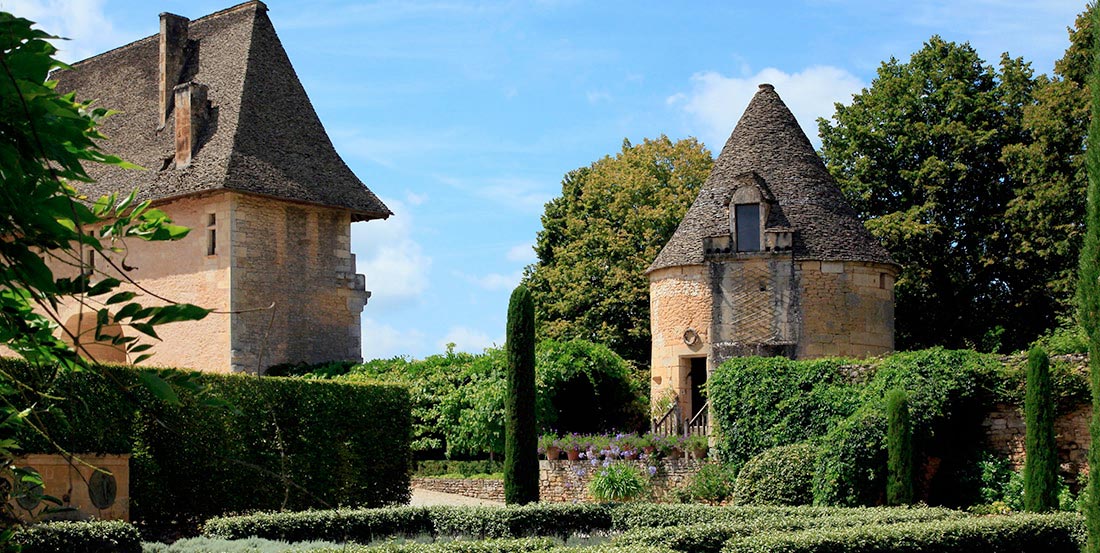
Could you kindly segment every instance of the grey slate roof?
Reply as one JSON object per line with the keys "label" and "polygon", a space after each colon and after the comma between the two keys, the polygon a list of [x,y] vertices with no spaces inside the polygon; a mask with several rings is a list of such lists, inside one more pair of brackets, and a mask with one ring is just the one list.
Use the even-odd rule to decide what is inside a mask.
{"label": "grey slate roof", "polygon": [[91,165],[85,168],[97,182],[78,187],[92,198],[111,192],[128,193],[137,185],[140,199],[158,200],[223,189],[351,210],[353,221],[388,217],[392,212],[357,178],[338,155],[315,112],[279,40],[262,1],[251,1],[189,22],[189,36],[193,49],[180,82],[191,80],[208,86],[212,111],[189,168],[175,169],[170,162],[174,153],[174,121],[171,114],[164,129],[158,131],[158,34],[77,63],[53,76],[61,92],[76,91],[78,100],[96,99],[96,106],[120,111],[103,122],[99,130],[110,139],[99,145],[106,151],[145,168],[144,172]]}
{"label": "grey slate roof", "polygon": [[672,237],[646,272],[668,267],[704,264],[702,238],[730,233],[727,205],[735,187],[752,172],[762,179],[777,201],[766,224],[769,228],[791,226],[795,229],[793,253],[796,260],[859,261],[896,264],[885,249],[864,227],[853,208],[845,200],[835,179],[831,176],[792,114],[771,85],[761,85],[723,148],[699,194]]}

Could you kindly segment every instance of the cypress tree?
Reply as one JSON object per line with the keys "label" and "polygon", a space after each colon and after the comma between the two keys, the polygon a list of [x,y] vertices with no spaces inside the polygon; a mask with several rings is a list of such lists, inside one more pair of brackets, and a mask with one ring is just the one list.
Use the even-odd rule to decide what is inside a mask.
{"label": "cypress tree", "polygon": [[505,499],[506,504],[524,504],[539,501],[539,471],[537,455],[537,432],[535,416],[535,336],[533,299],[527,287],[521,284],[514,290],[509,302],[506,334],[507,382],[504,477]]}
{"label": "cypress tree", "polygon": [[906,505],[912,503],[914,494],[913,477],[913,463],[912,430],[907,396],[904,390],[896,389],[887,393],[887,420],[888,424],[887,445],[888,456],[887,487],[887,505]]}
{"label": "cypress tree", "polygon": [[[1090,105],[1090,120],[1087,143],[1086,166],[1088,178],[1086,220],[1086,230],[1080,256],[1077,297],[1080,322],[1089,336],[1090,372],[1090,381],[1092,392],[1092,416],[1090,424],[1090,434],[1093,444],[1100,444],[1100,33],[1094,31],[1100,28],[1100,10],[1094,5],[1090,7],[1093,33],[1090,54],[1091,69],[1088,80],[1091,98]],[[1088,458],[1089,467],[1088,500],[1085,508],[1086,524],[1088,537],[1086,551],[1090,553],[1100,553],[1100,447],[1089,447]]]}
{"label": "cypress tree", "polygon": [[1058,464],[1054,430],[1054,408],[1048,356],[1042,348],[1034,347],[1029,353],[1029,362],[1027,375],[1025,408],[1026,426],[1024,481],[1025,485],[1024,507],[1026,511],[1039,512],[1057,510],[1058,506],[1057,472]]}

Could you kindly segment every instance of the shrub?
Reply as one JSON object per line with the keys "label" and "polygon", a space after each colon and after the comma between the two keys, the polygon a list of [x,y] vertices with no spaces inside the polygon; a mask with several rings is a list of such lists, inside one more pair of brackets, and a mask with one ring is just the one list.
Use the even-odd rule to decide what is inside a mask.
{"label": "shrub", "polygon": [[649,485],[648,478],[636,467],[631,464],[613,462],[599,470],[589,483],[589,492],[597,501],[605,501],[623,502],[638,499],[649,492]]}
{"label": "shrub", "polygon": [[1054,422],[1054,410],[1049,369],[1049,360],[1045,352],[1040,348],[1036,347],[1029,352],[1029,366],[1027,376],[1027,391],[1025,407],[1026,426],[1024,479],[1025,487],[1024,506],[1026,510],[1034,512],[1058,510],[1058,453],[1055,441]]}
{"label": "shrub", "polygon": [[732,540],[721,550],[725,553],[760,553],[781,551],[785,553],[833,552],[838,553],[954,553],[960,551],[1010,551],[1018,553],[1077,553],[1083,544],[1083,521],[1078,515],[1013,515],[872,526],[860,525],[846,528],[805,530],[798,532],[776,533],[759,532]]}
{"label": "shrub", "polygon": [[834,359],[795,361],[780,357],[764,358],[745,358],[737,357],[724,362],[708,380],[708,394],[711,404],[711,417],[716,430],[717,446],[720,457],[738,469],[749,459],[770,448],[802,442],[825,435],[835,425],[856,411],[861,401],[859,388],[851,384],[843,374],[846,361]]}
{"label": "shrub", "polygon": [[[354,504],[375,506],[404,501],[408,496],[409,427],[408,394],[401,386],[217,374],[163,370],[166,380],[187,384],[177,390],[179,406],[155,398],[138,383],[138,372],[126,367],[104,367],[100,370],[64,374],[47,393],[64,399],[52,406],[42,422],[54,441],[71,452],[131,453],[131,516],[149,523],[205,517],[230,511]],[[53,446],[30,434],[24,442],[28,452],[53,452]],[[34,371],[21,361],[3,360],[5,367],[21,370],[33,377]],[[228,407],[211,406],[213,399],[226,403]]]}
{"label": "shrub", "polygon": [[142,553],[287,553],[310,552],[315,553],[325,550],[334,550],[344,551],[343,547],[336,543],[315,541],[290,543],[282,541],[275,541],[258,538],[251,538],[236,540],[228,540],[200,537],[179,540],[169,545],[158,543],[144,543]]}
{"label": "shrub", "polygon": [[520,284],[513,293],[508,307],[506,344],[507,360],[507,382],[505,439],[504,492],[506,503],[521,505],[539,501],[539,471],[537,455],[538,438],[535,411],[536,396],[535,381],[535,329],[533,300],[526,286]]}
{"label": "shrub", "polygon": [[466,478],[477,474],[490,474],[503,472],[503,462],[496,460],[462,461],[454,460],[422,460],[415,463],[414,477],[423,477],[439,476],[449,474],[459,474]]}
{"label": "shrub", "polygon": [[544,432],[552,430],[559,433],[598,433],[616,430],[633,430],[648,426],[645,386],[632,375],[629,364],[606,346],[583,340],[558,341],[545,340],[540,342],[536,351],[536,365],[540,429]]}
{"label": "shrub", "polygon": [[737,475],[730,465],[722,463],[709,463],[704,465],[680,488],[675,491],[682,501],[689,502],[699,501],[715,503],[725,501],[734,495],[734,482]]}
{"label": "shrub", "polygon": [[50,553],[63,551],[74,553],[142,553],[140,534],[135,526],[121,521],[94,521],[92,522],[52,522],[23,527],[14,536],[13,541],[22,547],[22,553]]}
{"label": "shrub", "polygon": [[907,397],[904,390],[896,389],[887,394],[887,504],[896,506],[912,503],[914,494],[912,431]]}
{"label": "shrub", "polygon": [[816,448],[809,444],[794,444],[770,449],[753,458],[745,465],[737,476],[734,488],[735,503],[742,505],[807,505],[813,502],[813,468],[817,453]]}

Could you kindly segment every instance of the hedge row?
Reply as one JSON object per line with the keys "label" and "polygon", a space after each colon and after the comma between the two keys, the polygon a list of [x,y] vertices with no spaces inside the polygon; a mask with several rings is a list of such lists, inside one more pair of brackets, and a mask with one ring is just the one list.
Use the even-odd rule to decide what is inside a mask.
{"label": "hedge row", "polygon": [[142,542],[137,528],[128,523],[120,521],[95,521],[93,522],[53,522],[24,527],[15,533],[13,541],[22,547],[22,553],[51,553],[63,551],[74,553],[142,553]]}
{"label": "hedge row", "polygon": [[[96,370],[57,375],[48,390],[61,399],[40,417],[51,438],[71,452],[131,453],[131,517],[151,523],[179,520],[199,520],[228,512],[262,509],[295,509],[352,505],[377,506],[405,502],[408,497],[411,423],[407,390],[400,386],[237,375],[220,375],[169,370],[157,371],[164,379],[177,384],[178,406],[153,397],[140,383],[143,372],[124,367],[100,367]],[[31,379],[48,378],[18,360],[3,359],[3,368]],[[32,433],[19,437],[27,452],[51,452],[54,448]]]}
{"label": "hedge row", "polygon": [[761,533],[732,540],[720,551],[724,553],[953,553],[961,551],[1010,551],[1016,553],[1078,553],[1084,545],[1084,522],[1080,516],[1069,514],[1040,515],[1022,514],[1008,516],[988,517],[876,526],[858,526],[849,528],[824,530],[818,529],[789,533]]}
{"label": "hedge row", "polygon": [[[803,516],[796,511],[766,513],[758,511],[755,517],[716,515],[710,522],[650,528],[640,526],[627,531],[614,539],[612,543],[621,546],[643,546],[666,547],[677,551],[711,553],[717,553],[730,539],[761,534],[783,533],[809,529],[825,529],[889,525],[904,522],[917,524],[969,517],[964,512],[939,509],[918,508],[910,509],[906,508],[896,509],[866,509],[835,510],[825,513],[809,512],[810,516]],[[717,511],[736,514],[736,510]]]}
{"label": "hedge row", "polygon": [[[572,535],[610,532],[651,531],[703,523],[772,525],[777,527],[789,518],[804,521],[830,518],[832,526],[936,520],[969,516],[963,512],[932,508],[899,508],[853,509],[809,507],[715,507],[706,505],[628,504],[572,504],[543,503],[518,507],[496,508],[474,507],[404,507],[269,513],[211,519],[205,523],[203,533],[207,537],[233,539],[253,537],[294,542],[315,540],[366,543],[379,539],[425,535],[469,539],[555,536],[564,538]],[[640,540],[641,545],[666,545],[659,540]],[[813,522],[800,522],[805,527]]]}
{"label": "hedge row", "polygon": [[472,541],[443,541],[430,543],[396,542],[371,545],[341,545],[323,542],[291,543],[256,538],[240,540],[226,540],[207,538],[192,538],[178,541],[171,545],[147,544],[144,553],[297,553],[301,552],[318,553],[514,553],[537,552],[560,553],[674,553],[671,549],[650,547],[636,548],[622,548],[604,543],[587,546],[563,546],[561,541],[550,538],[519,538]]}
{"label": "hedge row", "polygon": [[[908,393],[912,417],[914,448],[923,458],[939,458],[935,475],[917,496],[932,504],[955,506],[970,505],[978,499],[980,478],[979,467],[982,417],[994,403],[1019,400],[1019,369],[1006,367],[996,356],[936,348],[922,351],[898,353],[862,366],[840,359],[794,361],[782,358],[734,358],[723,364],[707,382],[720,457],[738,469],[750,459],[774,447],[809,442],[818,448],[817,458],[801,477],[813,474],[813,499],[816,504],[849,506],[882,504],[885,498],[886,436],[885,395],[888,390],[903,389]],[[1061,397],[1076,398],[1081,376],[1065,377],[1056,384]]]}

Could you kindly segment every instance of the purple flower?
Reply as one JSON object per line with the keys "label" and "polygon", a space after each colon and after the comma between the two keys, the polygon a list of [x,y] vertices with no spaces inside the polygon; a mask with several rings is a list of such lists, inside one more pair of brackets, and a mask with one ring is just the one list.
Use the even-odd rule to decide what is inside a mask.
{"label": "purple flower", "polygon": [[647,469],[648,473],[651,477],[655,475],[658,469],[654,466],[648,466]]}

